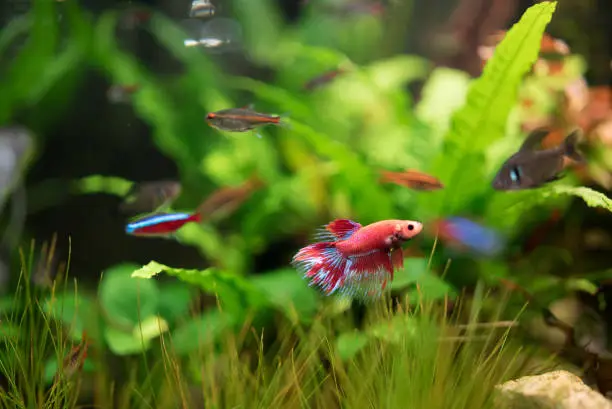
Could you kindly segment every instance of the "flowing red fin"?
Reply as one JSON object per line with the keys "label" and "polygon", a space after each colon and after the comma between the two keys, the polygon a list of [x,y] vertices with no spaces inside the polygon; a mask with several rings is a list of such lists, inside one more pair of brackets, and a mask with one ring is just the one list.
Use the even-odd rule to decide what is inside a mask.
{"label": "flowing red fin", "polygon": [[[398,248],[391,251],[391,262],[394,270],[399,270],[403,268],[404,260],[404,256],[402,248]],[[391,275],[393,280],[393,272]]]}
{"label": "flowing red fin", "polygon": [[332,234],[335,238],[339,240],[343,240],[347,239],[358,230],[363,226],[356,222],[352,221],[348,219],[336,219],[331,222],[325,226],[326,230]]}
{"label": "flowing red fin", "polygon": [[388,251],[380,250],[376,250],[367,254],[349,258],[349,262],[346,268],[345,280],[340,292],[351,297],[363,300],[369,300],[379,298],[387,284],[387,282],[393,279],[393,267],[390,255]]}
{"label": "flowing red fin", "polygon": [[315,243],[301,249],[294,257],[291,264],[304,274],[306,278],[310,279],[309,285],[314,285],[322,289],[328,295],[332,294],[344,284],[344,277],[348,259],[342,256],[335,247],[335,243],[331,242],[323,242],[319,243]]}

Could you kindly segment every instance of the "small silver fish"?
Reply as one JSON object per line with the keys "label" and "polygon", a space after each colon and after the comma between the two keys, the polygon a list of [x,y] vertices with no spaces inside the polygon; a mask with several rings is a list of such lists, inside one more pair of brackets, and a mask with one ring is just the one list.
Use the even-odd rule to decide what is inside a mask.
{"label": "small silver fish", "polygon": [[216,10],[214,5],[210,1],[206,0],[196,0],[192,2],[192,3],[189,15],[190,18],[206,18],[214,16]]}
{"label": "small silver fish", "polygon": [[549,131],[545,129],[537,129],[528,136],[518,151],[503,164],[492,182],[493,189],[501,191],[530,189],[540,187],[563,177],[563,173],[565,158],[571,159],[584,164],[585,160],[576,147],[580,131],[575,129],[564,141],[559,147],[543,150],[536,150],[536,146],[540,144]]}
{"label": "small silver fish", "polygon": [[220,18],[216,17],[205,22],[200,18],[190,18],[182,21],[181,25],[190,36],[183,41],[185,46],[191,48],[203,48],[207,53],[218,54],[239,51],[242,47],[242,26],[236,21],[229,18]]}
{"label": "small silver fish", "polygon": [[144,182],[134,184],[126,194],[119,208],[121,212],[128,213],[149,212],[158,210],[168,206],[171,202],[179,196],[181,192],[181,183],[171,180],[160,180],[162,181]]}
{"label": "small silver fish", "polygon": [[[215,112],[207,113],[206,120],[209,125],[220,130],[234,132],[244,132],[252,130],[258,127],[272,124],[286,127],[289,125],[281,120],[281,116],[275,115],[271,115],[254,111],[252,105],[245,106],[247,107],[226,109]],[[261,138],[259,134],[256,135]]]}

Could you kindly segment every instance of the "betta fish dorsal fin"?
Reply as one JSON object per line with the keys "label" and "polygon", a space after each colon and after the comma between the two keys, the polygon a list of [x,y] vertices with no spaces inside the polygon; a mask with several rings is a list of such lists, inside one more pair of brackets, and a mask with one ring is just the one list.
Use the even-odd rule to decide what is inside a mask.
{"label": "betta fish dorsal fin", "polygon": [[340,240],[344,240],[349,238],[353,234],[363,226],[356,222],[352,221],[348,219],[336,219],[328,224],[325,229],[337,239]]}
{"label": "betta fish dorsal fin", "polygon": [[530,150],[535,150],[536,147],[541,144],[543,140],[550,132],[550,130],[546,128],[538,128],[530,133],[525,140],[521,146],[518,152],[522,152]]}

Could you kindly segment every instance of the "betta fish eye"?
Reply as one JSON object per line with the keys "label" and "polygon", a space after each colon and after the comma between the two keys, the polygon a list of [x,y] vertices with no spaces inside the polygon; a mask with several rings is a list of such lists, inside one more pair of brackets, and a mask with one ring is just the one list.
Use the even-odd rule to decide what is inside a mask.
{"label": "betta fish eye", "polygon": [[407,227],[409,231],[415,230],[413,229],[415,228],[413,224],[409,223]]}

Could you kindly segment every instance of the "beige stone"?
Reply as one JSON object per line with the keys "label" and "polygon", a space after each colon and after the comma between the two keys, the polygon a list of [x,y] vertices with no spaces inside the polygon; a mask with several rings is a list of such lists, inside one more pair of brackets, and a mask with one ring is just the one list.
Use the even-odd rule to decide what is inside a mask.
{"label": "beige stone", "polygon": [[499,392],[497,406],[501,409],[612,409],[612,403],[598,392],[585,385],[578,376],[566,371],[559,370],[535,376],[528,376],[507,382],[497,387]]}

